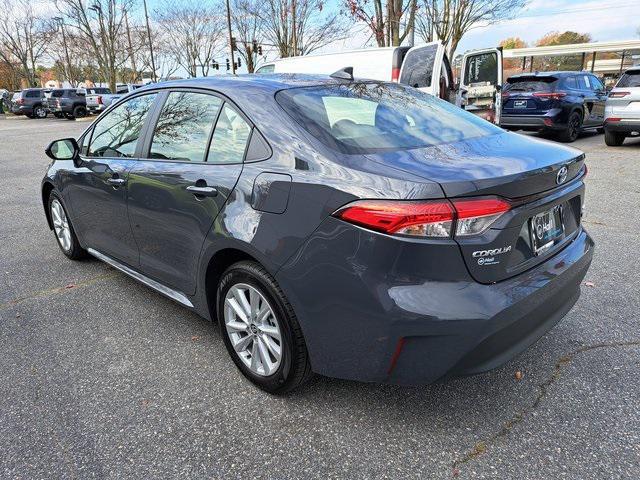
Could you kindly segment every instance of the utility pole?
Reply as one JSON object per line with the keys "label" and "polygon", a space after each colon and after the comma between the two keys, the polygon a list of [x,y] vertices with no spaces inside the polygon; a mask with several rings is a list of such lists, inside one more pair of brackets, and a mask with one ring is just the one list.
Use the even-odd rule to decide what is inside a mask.
{"label": "utility pole", "polygon": [[296,0],[292,0],[292,39],[293,55],[296,56],[298,55],[297,41],[296,16]]}
{"label": "utility pole", "polygon": [[64,27],[64,19],[61,17],[54,17],[53,20],[57,22],[61,29],[63,40],[63,46],[65,54],[66,66],[66,73],[67,79],[72,86],[71,73],[71,67],[70,60],[66,38],[66,35]]}
{"label": "utility pole", "polygon": [[152,72],[152,79],[154,83],[157,82],[156,70],[155,65],[153,49],[152,42],[150,26],[148,13],[147,4],[146,0],[143,0],[144,9],[146,22],[146,26],[149,46]]}
{"label": "utility pole", "polygon": [[234,48],[234,44],[232,34],[231,19],[230,8],[230,4],[229,0],[226,0],[227,20],[228,31],[229,37],[229,46],[230,50],[231,66],[232,74],[236,74],[235,67]]}
{"label": "utility pole", "polygon": [[138,74],[135,61],[135,57],[133,51],[132,42],[129,23],[128,20],[128,12],[124,9],[125,24],[128,42],[128,47],[133,73],[133,84],[137,81]]}

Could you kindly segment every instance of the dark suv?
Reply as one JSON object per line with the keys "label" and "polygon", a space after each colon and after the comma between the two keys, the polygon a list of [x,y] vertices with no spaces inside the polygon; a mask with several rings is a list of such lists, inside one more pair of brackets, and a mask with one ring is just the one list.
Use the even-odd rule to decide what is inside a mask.
{"label": "dark suv", "polygon": [[48,113],[45,103],[46,99],[45,94],[48,90],[40,88],[33,88],[22,90],[12,103],[11,112],[16,115],[24,115],[30,118],[46,118]]}
{"label": "dark suv", "polygon": [[566,142],[573,142],[584,128],[602,128],[604,121],[604,109],[607,96],[605,88],[597,77],[587,72],[537,72],[512,76],[506,81],[502,94],[502,113],[500,125],[505,128],[513,130],[533,130],[550,132],[556,135],[559,140]]}
{"label": "dark suv", "polygon": [[87,112],[86,101],[85,94],[80,92],[76,89],[54,89],[46,100],[47,109],[58,118],[67,117],[65,118],[71,119],[80,118],[86,116]]}

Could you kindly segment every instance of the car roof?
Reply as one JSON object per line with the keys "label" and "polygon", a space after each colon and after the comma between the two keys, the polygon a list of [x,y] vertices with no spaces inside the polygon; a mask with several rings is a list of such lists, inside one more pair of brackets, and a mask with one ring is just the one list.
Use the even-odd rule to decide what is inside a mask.
{"label": "car roof", "polygon": [[224,75],[178,80],[174,80],[147,85],[137,90],[138,91],[156,88],[205,88],[218,91],[232,98],[241,95],[243,91],[249,90],[253,92],[260,91],[266,93],[270,92],[274,93],[280,90],[298,87],[344,84],[345,80],[335,79],[327,75],[291,74],[281,73],[279,74],[256,74]]}
{"label": "car roof", "polygon": [[625,73],[632,72],[640,72],[640,65],[636,65],[638,66],[633,66],[629,68],[625,71]]}
{"label": "car roof", "polygon": [[589,74],[592,72],[578,71],[547,71],[539,72],[538,71],[534,72],[524,73],[513,75],[509,78],[530,77],[564,77],[572,75],[581,74]]}

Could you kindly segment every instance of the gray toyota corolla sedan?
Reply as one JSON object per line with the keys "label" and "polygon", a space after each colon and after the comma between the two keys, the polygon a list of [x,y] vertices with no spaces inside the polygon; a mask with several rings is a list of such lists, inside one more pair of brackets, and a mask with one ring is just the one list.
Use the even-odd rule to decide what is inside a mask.
{"label": "gray toyota corolla sedan", "polygon": [[594,243],[581,225],[586,169],[582,152],[508,132],[436,98],[397,84],[351,79],[343,72],[333,76],[244,76],[168,82],[140,89],[109,108],[76,140],[67,138],[52,143],[46,151],[53,160],[41,185],[46,218],[64,255],[74,260],[90,254],[218,324],[231,358],[246,377],[268,392],[285,392],[305,382],[314,372],[339,378],[403,384],[424,384],[446,376],[482,372],[498,366],[526,348],[558,322],[578,300],[581,282],[592,260]]}

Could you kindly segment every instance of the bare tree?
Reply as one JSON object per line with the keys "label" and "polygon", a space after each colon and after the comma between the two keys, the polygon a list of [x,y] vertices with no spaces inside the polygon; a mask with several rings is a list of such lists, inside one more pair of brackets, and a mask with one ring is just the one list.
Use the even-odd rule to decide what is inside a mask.
{"label": "bare tree", "polygon": [[161,9],[155,10],[155,17],[164,33],[170,40],[166,45],[177,63],[186,70],[189,76],[195,77],[199,74],[206,76],[209,72],[213,62],[224,46],[224,17],[221,11],[210,3],[201,1],[196,4],[188,0],[174,1],[167,0]]}
{"label": "bare tree", "polygon": [[417,31],[423,39],[428,42],[438,40],[442,41],[447,47],[447,55],[451,58],[464,34],[474,28],[490,25],[505,19],[513,18],[530,0],[422,0],[420,7],[422,11],[418,18]]}
{"label": "bare tree", "polygon": [[276,48],[281,58],[298,55],[305,55],[336,41],[346,38],[348,34],[348,26],[338,12],[323,12],[324,5],[323,0],[266,0],[256,4],[252,13],[262,19],[265,39]]}
{"label": "bare tree", "polygon": [[130,58],[126,32],[125,13],[131,9],[133,0],[94,0],[87,2],[80,0],[58,0],[58,7],[65,17],[65,21],[74,29],[83,43],[93,56],[100,72],[100,76],[106,80],[112,90],[115,91],[121,68]]}
{"label": "bare tree", "polygon": [[46,46],[51,33],[44,21],[35,14],[32,0],[0,0],[0,7],[0,48],[0,59],[9,65],[18,64],[22,74],[30,86],[37,86],[36,68],[38,63],[44,56]]}
{"label": "bare tree", "polygon": [[257,56],[256,45],[263,43],[263,29],[264,23],[261,17],[254,13],[260,8],[260,0],[233,0],[232,7],[233,13],[232,18],[233,27],[235,32],[239,58],[243,59],[249,73],[253,73],[255,71]]}
{"label": "bare tree", "polygon": [[388,0],[384,6],[381,0],[346,0],[346,4],[352,16],[358,20],[365,23],[371,31],[379,47],[392,46],[399,46],[414,29],[417,10],[417,0]]}

